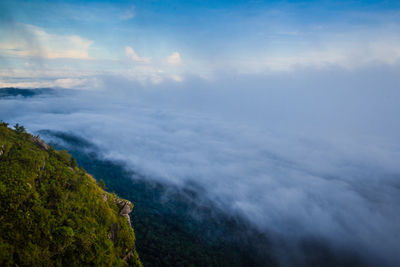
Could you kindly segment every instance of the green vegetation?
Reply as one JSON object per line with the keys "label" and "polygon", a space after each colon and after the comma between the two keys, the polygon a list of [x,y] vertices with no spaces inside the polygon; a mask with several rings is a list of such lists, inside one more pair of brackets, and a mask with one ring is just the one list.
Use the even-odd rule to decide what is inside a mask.
{"label": "green vegetation", "polygon": [[26,133],[24,126],[16,125],[14,130],[10,129],[5,122],[0,122],[0,266],[141,266],[135,247],[135,235],[126,218],[120,215],[121,203],[132,208],[131,203],[105,191],[96,183],[95,179],[86,173],[83,168],[78,168],[75,160],[65,151],[57,151],[47,145],[38,138]]}

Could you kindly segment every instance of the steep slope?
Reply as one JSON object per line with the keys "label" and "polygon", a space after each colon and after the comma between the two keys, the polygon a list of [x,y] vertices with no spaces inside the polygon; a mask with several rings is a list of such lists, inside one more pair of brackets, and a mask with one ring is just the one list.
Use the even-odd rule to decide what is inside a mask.
{"label": "steep slope", "polygon": [[141,266],[135,247],[135,236],[129,221],[129,213],[133,206],[131,202],[118,198],[115,194],[111,194],[105,191],[97,184],[95,179],[86,173],[82,168],[78,168],[74,159],[65,151],[57,151],[48,146],[38,138],[26,133],[23,127],[17,125],[16,130],[9,129],[5,123],[0,123],[0,266],[83,266]]}

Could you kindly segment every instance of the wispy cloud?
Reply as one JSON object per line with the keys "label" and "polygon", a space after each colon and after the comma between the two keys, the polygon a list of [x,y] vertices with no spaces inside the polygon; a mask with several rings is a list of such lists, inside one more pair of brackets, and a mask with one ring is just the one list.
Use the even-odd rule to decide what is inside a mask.
{"label": "wispy cloud", "polygon": [[266,69],[274,71],[292,71],[297,68],[311,67],[318,68],[322,68],[336,66],[348,69],[352,69],[379,64],[383,64],[392,65],[400,61],[400,40],[392,40],[377,40],[371,41],[347,42],[343,43],[339,41],[323,44],[311,50],[309,49],[288,55],[276,56],[267,56],[264,62]]}
{"label": "wispy cloud", "polygon": [[126,46],[125,49],[125,53],[127,57],[131,60],[135,61],[136,62],[141,62],[146,63],[150,62],[150,58],[146,57],[139,57],[136,52],[132,47],[128,46]]}
{"label": "wispy cloud", "polygon": [[128,20],[134,18],[136,15],[135,7],[133,6],[132,6],[128,8],[118,17],[122,20]]}
{"label": "wispy cloud", "polygon": [[182,60],[180,54],[177,52],[173,52],[167,59],[168,63],[174,65],[178,65],[182,64]]}
{"label": "wispy cloud", "polygon": [[99,88],[101,84],[101,80],[95,77],[80,77],[78,78],[62,78],[46,80],[41,79],[37,80],[33,79],[34,80],[16,81],[5,81],[0,78],[0,88],[3,87],[29,88],[60,88],[67,89],[90,90],[95,90]]}
{"label": "wispy cloud", "polygon": [[68,35],[52,34],[39,27],[32,25],[17,23],[10,31],[4,30],[3,33],[8,34],[0,42],[0,53],[4,56],[9,56],[32,57],[50,59],[90,59],[88,51],[93,42],[93,41],[84,38],[77,35]]}

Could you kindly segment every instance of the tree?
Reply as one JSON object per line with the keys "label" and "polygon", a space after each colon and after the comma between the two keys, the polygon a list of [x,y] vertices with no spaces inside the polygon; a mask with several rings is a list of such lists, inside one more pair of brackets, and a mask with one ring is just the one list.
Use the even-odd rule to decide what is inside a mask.
{"label": "tree", "polygon": [[77,167],[77,163],[75,159],[76,158],[71,157],[70,160],[70,166],[73,168]]}
{"label": "tree", "polygon": [[21,133],[25,133],[26,131],[25,127],[21,125],[20,126],[17,122],[14,127],[16,132],[20,134]]}
{"label": "tree", "polygon": [[98,181],[98,185],[103,189],[106,190],[106,186],[104,181],[105,180],[101,179]]}

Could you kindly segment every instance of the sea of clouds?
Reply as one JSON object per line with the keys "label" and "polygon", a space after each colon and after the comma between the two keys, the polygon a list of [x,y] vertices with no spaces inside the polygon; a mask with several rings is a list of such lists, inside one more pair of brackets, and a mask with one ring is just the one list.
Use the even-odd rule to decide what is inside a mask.
{"label": "sea of clouds", "polygon": [[20,123],[33,132],[46,129],[70,132],[89,140],[100,147],[103,157],[125,161],[128,167],[145,175],[147,179],[182,187],[192,182],[205,190],[205,197],[227,212],[241,216],[258,229],[296,242],[306,238],[315,238],[326,241],[333,248],[349,250],[369,259],[371,263],[393,265],[400,264],[400,153],[400,99],[398,67],[381,68],[353,71],[333,69],[324,71],[306,70],[296,73],[277,74],[269,76],[241,76],[225,74],[210,81],[192,77],[180,83],[172,82],[155,85],[135,83],[117,76],[97,77],[102,80],[102,87],[95,90],[61,90],[53,95],[43,95],[32,98],[14,98],[0,99],[0,119],[12,124]]}

